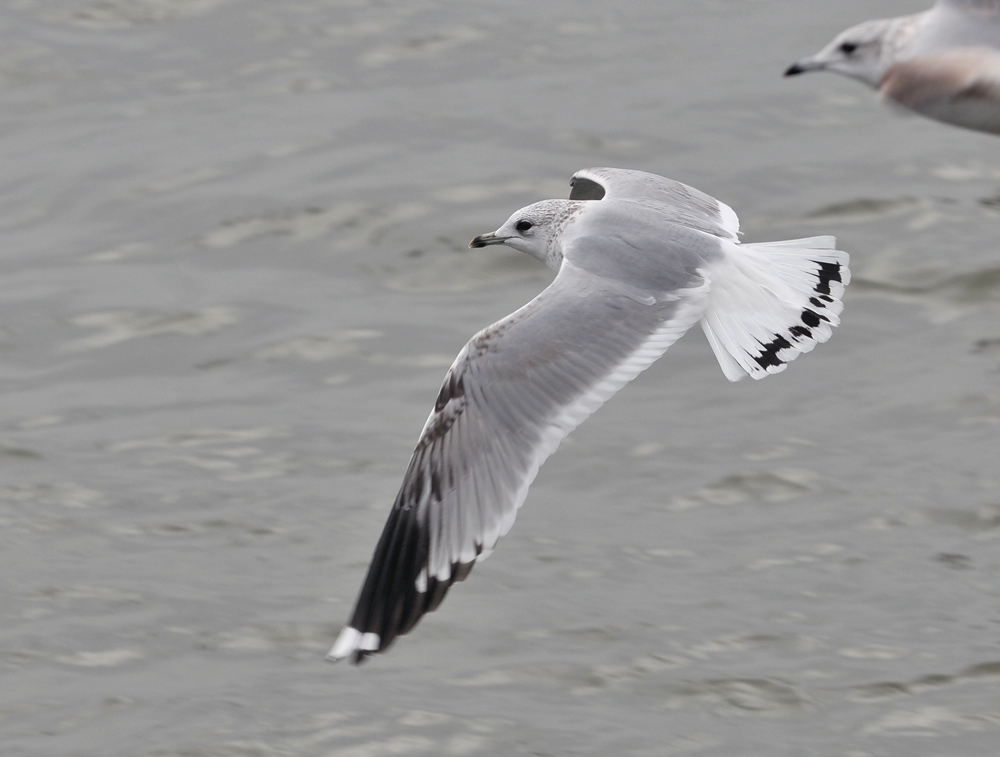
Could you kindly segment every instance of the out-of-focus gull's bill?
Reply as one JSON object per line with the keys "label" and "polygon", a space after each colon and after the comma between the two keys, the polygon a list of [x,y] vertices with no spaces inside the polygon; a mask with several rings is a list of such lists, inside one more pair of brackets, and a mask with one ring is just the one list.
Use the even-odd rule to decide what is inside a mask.
{"label": "out-of-focus gull's bill", "polygon": [[795,63],[785,72],[786,76],[821,70],[832,71],[861,81],[876,89],[884,100],[936,120],[971,129],[1000,135],[1000,0],[939,0],[930,10],[914,15],[865,22],[843,32],[818,53]]}
{"label": "out-of-focus gull's bill", "polygon": [[848,257],[829,236],[759,244],[739,244],[739,219],[730,207],[690,187],[646,172],[594,167],[574,174],[569,200],[542,201],[515,212],[497,231],[476,237],[469,247],[505,245],[536,258],[557,273],[552,284],[528,304],[473,336],[451,366],[422,431],[364,581],[354,612],[327,656],[329,660],[360,659],[385,650],[396,637],[411,630],[422,615],[437,608],[452,583],[463,580],[509,530],[540,466],[567,435],[699,321],[726,376],[733,382],[748,375],[758,379],[784,370],[787,363],[830,337],[843,306],[841,299],[849,279]]}

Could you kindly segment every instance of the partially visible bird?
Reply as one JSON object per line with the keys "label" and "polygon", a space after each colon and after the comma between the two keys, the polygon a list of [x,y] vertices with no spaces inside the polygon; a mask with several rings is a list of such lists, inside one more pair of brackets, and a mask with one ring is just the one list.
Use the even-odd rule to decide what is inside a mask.
{"label": "partially visible bird", "polygon": [[939,0],[932,8],[922,13],[889,19],[864,22],[841,33],[816,55],[800,60],[786,70],[785,75],[790,76],[811,71],[828,70],[859,80],[876,89],[886,101],[939,121],[979,131],[1000,134],[1000,0]]}
{"label": "partially visible bird", "polygon": [[847,254],[835,249],[833,236],[745,245],[738,241],[739,219],[730,207],[697,190],[654,174],[596,167],[575,173],[569,200],[545,200],[517,211],[496,231],[475,237],[470,248],[503,245],[531,255],[558,273],[551,285],[525,306],[474,335],[451,366],[419,438],[350,619],[327,656],[332,661],[383,652],[396,637],[409,631],[422,615],[437,608],[452,583],[463,580],[509,530],[540,466],[566,435],[655,360],[699,321],[726,376],[733,381],[749,375],[757,379],[782,371],[791,360],[829,338],[843,307],[841,299],[849,279]]}

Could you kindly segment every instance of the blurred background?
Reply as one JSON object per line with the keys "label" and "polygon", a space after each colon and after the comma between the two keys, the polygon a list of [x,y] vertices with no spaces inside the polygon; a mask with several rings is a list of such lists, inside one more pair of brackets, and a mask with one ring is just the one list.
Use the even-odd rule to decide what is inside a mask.
{"label": "blurred background", "polygon": [[[276,756],[490,755],[931,756],[995,753],[1000,723],[1000,572],[1000,139],[894,113],[859,84],[828,74],[783,80],[782,71],[854,22],[922,10],[922,2],[483,0],[9,0],[0,11],[0,744],[3,755]],[[765,382],[728,383],[698,328],[575,432],[543,468],[512,531],[441,607],[384,655],[359,668],[322,661],[351,607],[412,449],[448,365],[472,333],[524,304],[552,280],[545,268],[511,249],[466,250],[467,242],[534,200],[565,196],[574,170],[603,165],[649,170],[696,186],[736,208],[748,242],[835,233],[855,272],[835,338]]]}

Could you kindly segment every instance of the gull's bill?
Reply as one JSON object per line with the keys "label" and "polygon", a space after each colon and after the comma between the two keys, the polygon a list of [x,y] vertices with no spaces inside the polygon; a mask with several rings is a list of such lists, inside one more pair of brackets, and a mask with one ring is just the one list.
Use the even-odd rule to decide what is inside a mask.
{"label": "gull's bill", "polygon": [[738,239],[739,221],[731,208],[698,190],[649,173],[599,167],[581,171],[572,177],[570,199],[543,201],[517,211],[497,231],[474,238],[471,248],[502,244],[533,256],[557,272],[553,283],[528,304],[473,336],[450,368],[422,431],[376,549],[353,614],[327,656],[331,660],[349,658],[356,662],[389,646],[396,637],[411,630],[422,615],[437,608],[452,584],[465,579],[476,562],[486,558],[510,528],[541,465],[565,436],[654,361],[699,321],[726,376],[734,381],[749,375],[756,379],[784,370],[788,362],[829,338],[842,310],[842,295],[849,280],[848,255],[835,249],[832,236],[744,246]]}

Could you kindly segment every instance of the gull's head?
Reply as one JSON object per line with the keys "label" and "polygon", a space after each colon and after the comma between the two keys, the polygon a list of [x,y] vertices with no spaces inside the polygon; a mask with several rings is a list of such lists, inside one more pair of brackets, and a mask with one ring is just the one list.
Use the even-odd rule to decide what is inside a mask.
{"label": "gull's head", "polygon": [[887,69],[893,64],[893,54],[895,45],[891,44],[898,19],[865,22],[842,32],[818,53],[795,63],[785,71],[785,77],[812,71],[826,70],[842,74],[876,87]]}
{"label": "gull's head", "polygon": [[469,248],[480,248],[490,245],[502,244],[527,254],[539,260],[554,270],[558,270],[562,257],[560,237],[569,220],[575,215],[581,205],[581,201],[559,200],[546,200],[526,207],[516,212],[499,228],[495,232],[478,235],[469,244]]}

